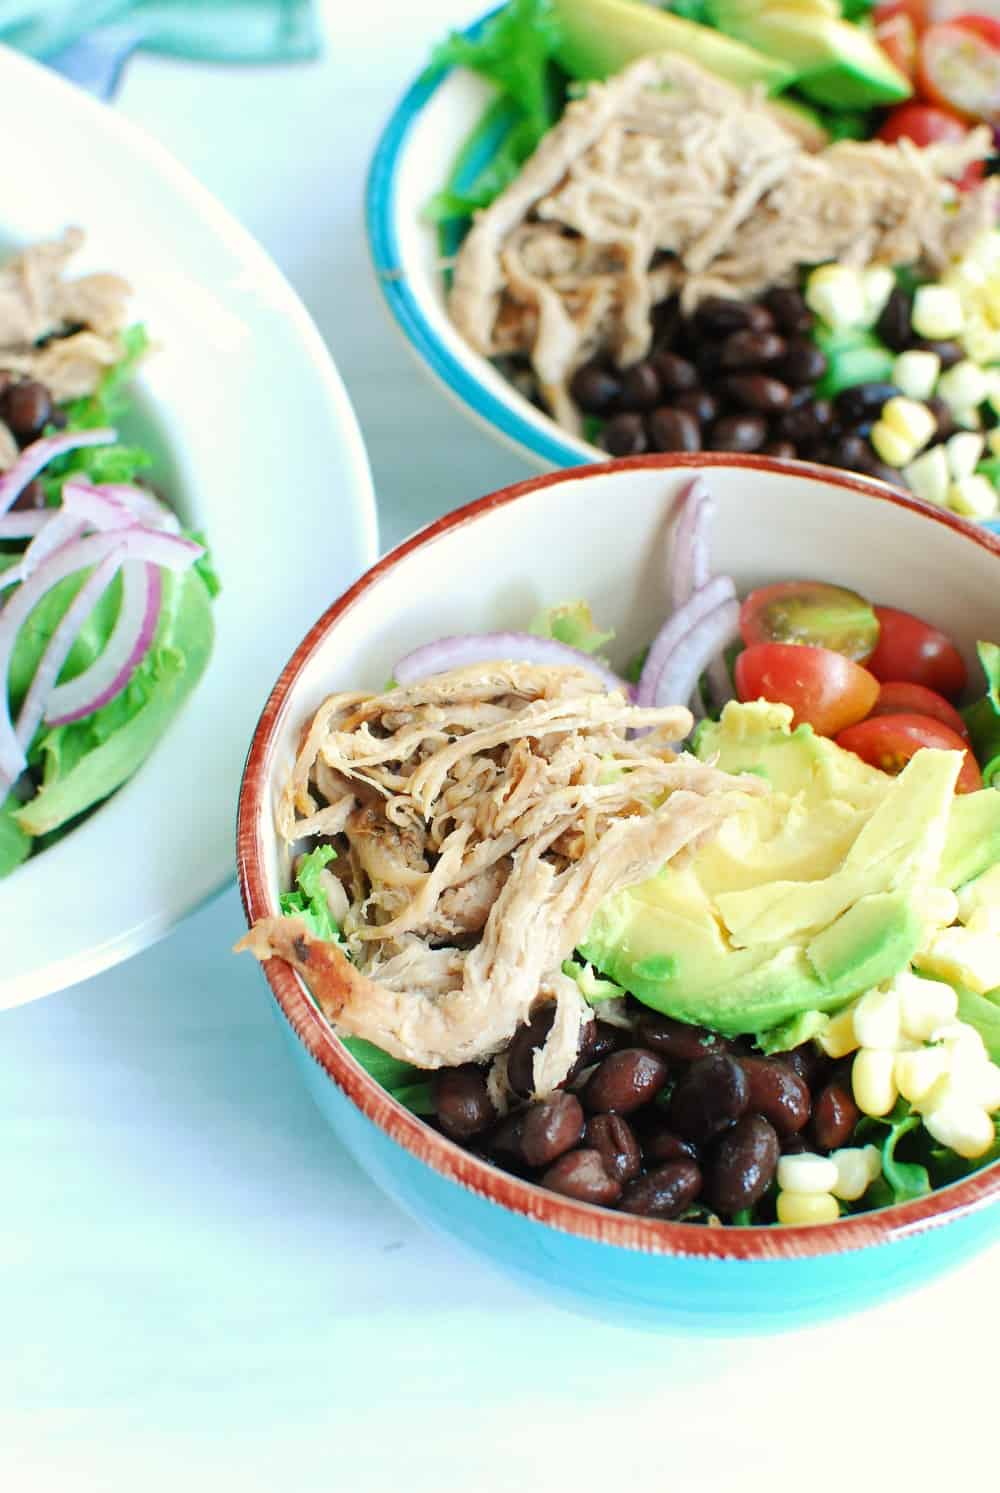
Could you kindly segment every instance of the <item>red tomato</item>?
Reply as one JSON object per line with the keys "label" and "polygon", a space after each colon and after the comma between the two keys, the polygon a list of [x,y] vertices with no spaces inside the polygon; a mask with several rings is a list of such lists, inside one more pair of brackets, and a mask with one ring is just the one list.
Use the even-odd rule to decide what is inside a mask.
{"label": "red tomato", "polygon": [[902,681],[890,681],[881,685],[876,703],[868,718],[898,714],[919,715],[939,721],[967,741],[968,731],[962,718],[954,707],[943,696],[921,685]]}
{"label": "red tomato", "polygon": [[872,18],[876,27],[888,20],[898,16],[905,16],[910,20],[917,33],[923,32],[928,22],[928,0],[882,0],[874,7]]}
{"label": "red tomato", "polygon": [[[955,142],[962,140],[968,132],[968,125],[952,112],[913,102],[898,106],[890,112],[878,133],[878,138],[887,143],[894,143],[902,138],[907,138],[921,148],[940,141]],[[970,164],[956,182],[961,190],[967,190],[983,179],[985,168],[982,160]]]}
{"label": "red tomato", "polygon": [[882,682],[904,682],[922,685],[952,700],[960,695],[967,682],[966,667],[958,650],[947,636],[911,614],[896,609],[876,606],[874,610],[881,626],[878,645],[867,666],[876,679]]}
{"label": "red tomato", "polygon": [[920,41],[918,75],[921,92],[930,101],[973,121],[982,120],[992,124],[1000,123],[1000,30],[996,21],[986,16],[970,15],[929,27]]}
{"label": "red tomato", "polygon": [[919,714],[899,714],[872,717],[841,731],[836,737],[837,745],[859,756],[870,765],[896,776],[919,749],[926,747],[964,752],[964,762],[956,784],[956,794],[977,791],[983,787],[982,778],[976,760],[961,737],[939,721]]}
{"label": "red tomato", "polygon": [[918,46],[917,31],[911,18],[903,12],[897,12],[881,20],[876,19],[874,29],[875,40],[887,57],[902,74],[912,82],[916,77],[918,58]]}
{"label": "red tomato", "polygon": [[760,643],[749,646],[736,657],[734,671],[736,688],[740,699],[744,701],[762,698],[792,706],[794,713],[794,725],[809,723],[818,734],[831,736],[865,717],[877,700],[878,684],[872,675],[850,659],[829,649],[800,644]]}
{"label": "red tomato", "polygon": [[751,591],[742,604],[739,622],[741,635],[746,646],[764,642],[798,643],[833,650],[863,664],[873,653],[879,637],[879,626],[873,607],[856,592],[823,582],[807,581],[780,582]]}

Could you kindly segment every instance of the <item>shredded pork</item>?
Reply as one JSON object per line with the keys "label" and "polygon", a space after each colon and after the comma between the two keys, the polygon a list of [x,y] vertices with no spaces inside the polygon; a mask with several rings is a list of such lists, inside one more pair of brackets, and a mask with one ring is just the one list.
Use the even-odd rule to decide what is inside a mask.
{"label": "shredded pork", "polygon": [[[39,380],[57,403],[94,393],[103,373],[123,356],[119,334],[125,325],[130,286],[116,274],[96,273],[71,279],[66,276],[67,264],[83,243],[83,231],[71,227],[57,240],[35,244],[6,260],[0,268],[0,372]],[[17,457],[17,444],[7,426],[0,422],[0,472],[9,468]]]}
{"label": "shredded pork", "polygon": [[[302,919],[282,917],[259,920],[242,944],[262,960],[283,957],[303,975],[320,1007],[341,1033],[364,1037],[395,1056],[427,1069],[485,1060],[502,1051],[539,1002],[555,1002],[555,1021],[533,1069],[536,1092],[547,1093],[567,1076],[592,1013],[563,965],[583,938],[599,903],[611,893],[649,877],[686,847],[714,832],[742,794],[764,791],[758,778],[734,778],[673,749],[692,727],[686,708],[640,709],[583,670],[501,662],[458,669],[381,695],[339,694],[327,699],[307,728],[277,812],[279,831],[289,844],[313,834],[331,836],[338,855],[329,865],[328,899],[343,936],[343,945],[313,938]],[[499,1102],[505,1081],[499,1069],[491,1076]]]}
{"label": "shredded pork", "polygon": [[938,272],[996,218],[999,184],[994,181],[960,195],[948,180],[992,148],[988,129],[973,130],[964,141],[919,149],[908,143],[840,141],[814,154],[762,97],[742,91],[675,55],[645,58],[571,104],[506,191],[474,221],[456,260],[450,303],[451,316],[471,346],[488,356],[517,354],[530,358],[541,394],[559,423],[578,432],[581,420],[567,389],[574,370],[597,353],[609,350],[622,367],[642,358],[650,347],[652,306],[675,292],[687,312],[710,294],[744,299],[772,286],[794,282],[800,266],[825,262],[919,264]]}

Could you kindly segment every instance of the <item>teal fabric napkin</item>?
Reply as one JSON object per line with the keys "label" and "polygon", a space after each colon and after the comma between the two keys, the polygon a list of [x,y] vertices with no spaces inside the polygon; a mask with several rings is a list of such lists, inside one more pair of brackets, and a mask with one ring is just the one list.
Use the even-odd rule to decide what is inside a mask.
{"label": "teal fabric napkin", "polygon": [[241,63],[285,62],[314,59],[319,53],[319,35],[312,0],[32,0],[4,0],[0,5],[0,41],[48,62],[72,53],[78,45],[100,43],[103,36],[114,46],[130,51],[144,49],[188,59]]}

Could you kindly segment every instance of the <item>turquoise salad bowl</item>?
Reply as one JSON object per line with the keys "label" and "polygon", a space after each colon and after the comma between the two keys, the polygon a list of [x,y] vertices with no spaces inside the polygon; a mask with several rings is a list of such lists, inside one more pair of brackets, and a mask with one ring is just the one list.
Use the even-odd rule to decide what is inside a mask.
{"label": "turquoise salad bowl", "polygon": [[[1000,636],[1000,540],[988,532],[874,482],[814,466],[757,456],[642,457],[538,477],[480,499],[442,518],[383,558],[325,612],[293,654],[264,707],[245,766],[238,820],[239,879],[248,922],[277,913],[279,893],[288,886],[288,857],[275,831],[274,808],[304,724],[328,693],[381,686],[402,653],[445,634],[523,627],[538,607],[585,596],[601,625],[616,628],[611,661],[619,666],[648,641],[668,610],[667,577],[673,500],[694,471],[702,471],[718,506],[712,566],[733,576],[740,591],[778,579],[810,577],[848,585],[882,604],[914,610],[953,636],[974,669],[976,639]],[[317,1108],[358,1162],[414,1219],[443,1232],[563,1306],[637,1324],[726,1333],[783,1330],[872,1305],[939,1275],[1000,1236],[1000,1163],[913,1202],[812,1227],[716,1227],[639,1218],[572,1201],[496,1169],[459,1147],[395,1102],[349,1055],[291,967],[275,957],[264,966],[283,1032]]]}

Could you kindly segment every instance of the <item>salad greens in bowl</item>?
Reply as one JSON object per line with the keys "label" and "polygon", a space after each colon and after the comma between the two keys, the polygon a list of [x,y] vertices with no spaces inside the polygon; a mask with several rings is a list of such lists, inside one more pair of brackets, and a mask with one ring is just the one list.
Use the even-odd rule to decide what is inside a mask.
{"label": "salad greens in bowl", "polygon": [[458,510],[389,555],[336,603],[299,646],[267,703],[247,761],[239,813],[240,880],[250,930],[242,945],[262,961],[311,1093],[354,1154],[405,1206],[571,1306],[612,1316],[754,1331],[845,1311],[928,1277],[995,1237],[1000,1215],[997,1132],[1000,1109],[1000,942],[994,906],[1000,849],[995,592],[1000,543],[982,530],[865,479],[753,456],[645,457],[534,479]]}
{"label": "salad greens in bowl", "polygon": [[636,0],[510,0],[473,27],[444,39],[390,121],[372,163],[368,193],[369,235],[376,274],[395,319],[425,366],[471,413],[546,465],[652,452],[751,451],[862,472],[967,517],[993,523],[1000,509],[1000,243],[994,81],[1000,70],[1000,23],[983,16],[938,24],[926,5],[899,0],[853,5],[834,0],[649,4]]}

